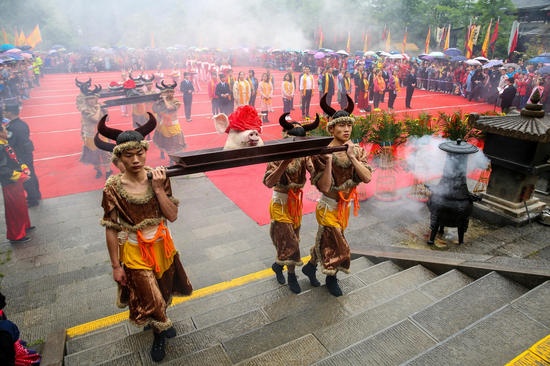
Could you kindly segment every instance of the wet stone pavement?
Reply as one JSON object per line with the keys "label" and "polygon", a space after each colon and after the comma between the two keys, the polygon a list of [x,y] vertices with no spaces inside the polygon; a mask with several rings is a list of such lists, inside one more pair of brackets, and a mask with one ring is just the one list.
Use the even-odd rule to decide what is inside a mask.
{"label": "wet stone pavement", "polygon": [[[21,338],[29,342],[39,342],[49,333],[74,326],[123,311],[115,306],[116,287],[112,277],[103,229],[98,222],[102,214],[100,190],[79,194],[43,200],[39,206],[30,209],[31,223],[39,228],[28,235],[33,239],[27,243],[12,245],[4,239],[0,242],[0,284],[2,293],[7,297],[6,313],[21,329]],[[202,173],[189,177],[172,178],[174,196],[181,201],[177,222],[170,226],[176,247],[180,251],[183,264],[196,290],[269,268],[273,262],[275,251],[268,234],[269,225],[259,226],[220,191]],[[398,246],[431,251],[449,251],[494,255],[493,261],[505,264],[508,257],[525,258],[525,265],[531,267],[550,266],[549,228],[537,223],[520,228],[491,226],[472,218],[464,245],[458,247],[456,229],[447,229],[432,248],[425,244],[429,233],[429,213],[424,203],[412,201],[405,196],[408,188],[401,191],[403,198],[395,202],[383,202],[372,199],[363,201],[357,217],[351,217],[346,236],[352,248],[366,248],[370,245]],[[303,216],[301,250],[303,256],[308,256],[318,227],[313,213]],[[6,229],[4,224],[0,228],[0,237],[5,239]],[[0,217],[4,220],[4,209],[0,206]]]}

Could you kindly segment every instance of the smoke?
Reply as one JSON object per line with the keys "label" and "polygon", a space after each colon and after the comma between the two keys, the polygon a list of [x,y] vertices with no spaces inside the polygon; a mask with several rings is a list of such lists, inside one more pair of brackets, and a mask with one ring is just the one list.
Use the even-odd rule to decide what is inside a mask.
{"label": "smoke", "polygon": [[[444,166],[449,154],[439,148],[439,144],[451,141],[437,136],[431,136],[427,135],[419,138],[410,138],[405,146],[410,152],[407,156],[406,160],[408,166],[419,178],[424,177],[434,177],[442,175]],[[481,149],[479,151],[468,156],[467,175],[479,169],[486,169],[490,161],[483,153]]]}

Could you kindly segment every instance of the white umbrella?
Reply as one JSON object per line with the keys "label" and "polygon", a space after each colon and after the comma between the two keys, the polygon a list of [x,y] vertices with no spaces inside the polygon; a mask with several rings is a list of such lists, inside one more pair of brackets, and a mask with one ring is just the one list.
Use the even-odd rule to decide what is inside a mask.
{"label": "white umbrella", "polygon": [[335,53],[342,55],[349,56],[349,55],[346,51],[342,50],[340,50]]}
{"label": "white umbrella", "polygon": [[391,59],[402,59],[405,57],[401,54],[394,54],[388,57]]}
{"label": "white umbrella", "polygon": [[381,56],[388,57],[392,56],[392,54],[385,52],[380,52],[379,55]]}
{"label": "white umbrella", "polygon": [[477,60],[474,59],[472,60],[465,61],[465,63],[471,66],[477,66],[481,65],[481,62]]}
{"label": "white umbrella", "polygon": [[442,52],[432,52],[428,54],[431,56],[434,57],[445,57],[445,54]]}
{"label": "white umbrella", "polygon": [[476,60],[477,60],[481,62],[487,62],[490,60],[484,57],[477,57],[473,59]]}
{"label": "white umbrella", "polygon": [[368,51],[364,53],[364,56],[371,56],[377,54],[373,51]]}

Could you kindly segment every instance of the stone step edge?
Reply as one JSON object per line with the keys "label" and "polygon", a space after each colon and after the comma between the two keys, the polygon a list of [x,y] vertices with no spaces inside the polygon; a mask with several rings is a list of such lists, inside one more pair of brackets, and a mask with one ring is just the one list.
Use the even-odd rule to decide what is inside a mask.
{"label": "stone step edge", "polygon": [[[481,318],[457,332],[443,340],[437,343],[433,346],[427,349],[416,356],[404,362],[402,365],[405,365],[422,356],[430,352],[436,348],[457,337],[474,327],[483,322],[488,320],[496,314],[502,311],[508,307],[513,307],[510,301],[508,303]],[[409,317],[410,320],[417,326],[424,331],[429,335],[422,326]],[[533,318],[528,314],[522,312],[525,316],[530,318],[534,320],[535,322],[540,323],[539,321]]]}
{"label": "stone step edge", "polygon": [[526,268],[521,263],[521,259],[513,258],[507,258],[510,264],[506,265],[488,262],[494,256],[449,252],[435,252],[438,254],[433,256],[431,251],[390,246],[385,246],[369,244],[364,248],[350,248],[352,255],[352,260],[365,255],[372,262],[377,263],[390,260],[405,269],[420,264],[438,275],[445,273],[453,269],[457,269],[474,279],[478,279],[494,271],[527,288],[532,289],[549,280],[550,280],[550,268],[545,267],[538,269]]}
{"label": "stone step edge", "polygon": [[[543,352],[546,359],[542,358],[540,354],[543,349],[538,347],[544,344],[550,344],[550,334],[539,341],[505,365],[506,366],[514,366],[523,364],[519,361],[523,358],[531,354],[535,359],[540,360],[541,364],[548,359],[550,359],[550,354]],[[544,351],[548,351],[548,347],[544,347]]]}

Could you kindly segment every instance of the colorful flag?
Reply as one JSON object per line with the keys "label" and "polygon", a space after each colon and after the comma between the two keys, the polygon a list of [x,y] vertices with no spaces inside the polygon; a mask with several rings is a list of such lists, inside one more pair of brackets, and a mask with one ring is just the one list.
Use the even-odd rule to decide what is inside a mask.
{"label": "colorful flag", "polygon": [[473,27],[475,28],[474,31],[473,44],[476,45],[478,40],[481,28],[481,26],[480,25]]}
{"label": "colorful flag", "polygon": [[517,46],[518,34],[519,23],[515,20],[514,20],[512,25],[508,49],[508,55],[510,55],[513,53]]}
{"label": "colorful flag", "polygon": [[362,41],[364,44],[365,38],[365,25],[363,26],[362,37]]}
{"label": "colorful flag", "polygon": [[495,46],[498,36],[499,18],[498,17],[493,34],[490,43],[490,47],[493,54]]}
{"label": "colorful flag", "polygon": [[473,53],[474,38],[475,28],[476,30],[475,22],[470,28],[470,33],[468,37],[468,41],[466,49],[466,55],[465,57],[469,59],[471,58]]}
{"label": "colorful flag", "polygon": [[429,27],[429,29],[426,40],[425,45],[425,54],[428,54],[429,52],[430,36],[431,31],[431,27]]}
{"label": "colorful flag", "polygon": [[382,40],[385,40],[386,38],[386,26],[385,24],[382,36]]}
{"label": "colorful flag", "polygon": [[490,26],[488,26],[481,52],[481,54],[482,56],[487,58],[488,57],[487,55],[489,46],[490,32],[492,24],[492,18],[489,25]]}
{"label": "colorful flag", "polygon": [[389,28],[388,30],[386,42],[386,52],[389,52],[390,48],[391,41],[390,38],[391,38],[390,35],[391,30]]}
{"label": "colorful flag", "polygon": [[26,38],[22,30],[21,31],[18,43],[20,48],[22,46],[23,46],[27,44]]}
{"label": "colorful flag", "polygon": [[33,31],[29,35],[26,39],[27,44],[33,48],[39,43],[43,41],[42,40],[40,30],[38,24]]}
{"label": "colorful flag", "polygon": [[9,44],[8,38],[6,33],[3,27],[2,26],[2,30],[5,44]]}
{"label": "colorful flag", "polygon": [[319,48],[322,48],[322,44],[324,37],[322,30],[321,24],[319,27]]}
{"label": "colorful flag", "polygon": [[448,30],[446,36],[444,48],[444,51],[448,49],[449,48],[450,38],[451,26],[449,23]]}
{"label": "colorful flag", "polygon": [[347,52],[349,55],[350,51],[350,40],[351,36],[350,34],[350,30],[348,27],[348,33],[347,48]]}
{"label": "colorful flag", "polygon": [[14,41],[14,45],[16,48],[19,47],[19,38],[17,29],[15,26]]}
{"label": "colorful flag", "polygon": [[370,28],[368,32],[365,36],[364,43],[364,47],[363,52],[367,52],[368,50],[368,44],[369,40]]}
{"label": "colorful flag", "polygon": [[406,28],[403,42],[402,51],[403,55],[405,52],[406,45],[407,35],[407,28]]}
{"label": "colorful flag", "polygon": [[438,43],[438,49],[439,49],[443,48],[446,37],[446,27],[443,27],[442,30],[441,37]]}

